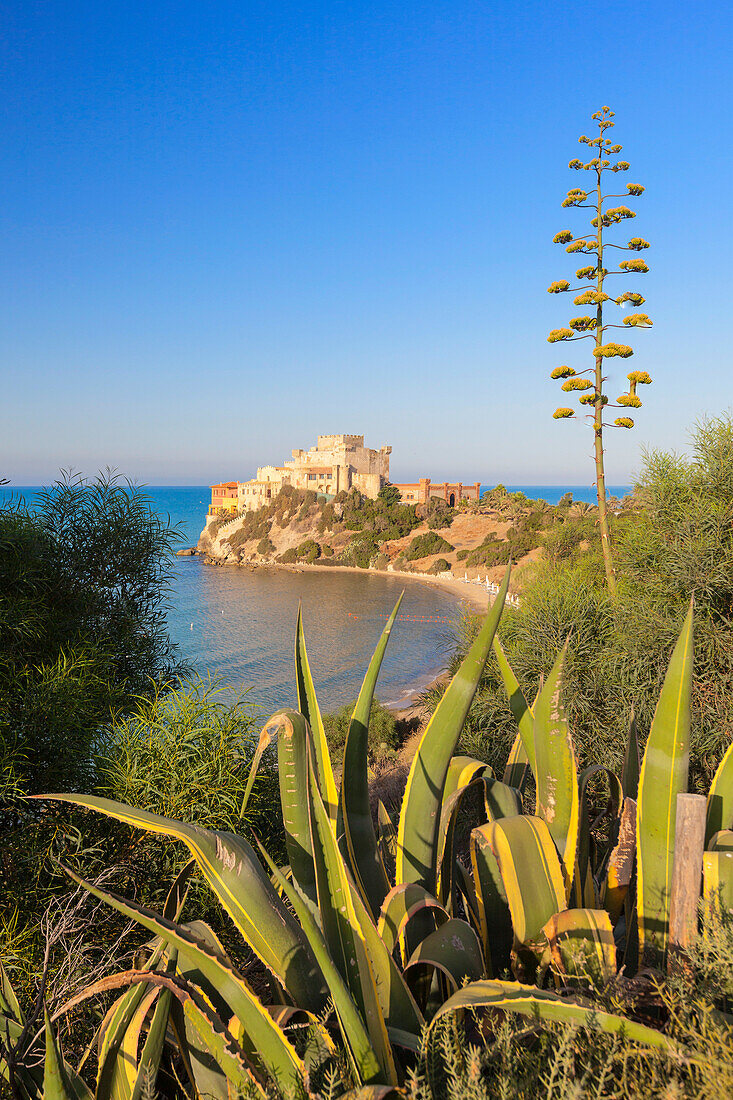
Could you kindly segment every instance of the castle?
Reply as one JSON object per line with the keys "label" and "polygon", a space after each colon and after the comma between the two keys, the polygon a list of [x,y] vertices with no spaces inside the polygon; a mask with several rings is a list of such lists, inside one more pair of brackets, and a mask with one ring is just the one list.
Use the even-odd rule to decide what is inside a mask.
{"label": "castle", "polygon": [[[256,510],[276,497],[284,485],[316,492],[321,499],[329,500],[343,490],[357,489],[367,497],[376,498],[381,487],[389,482],[390,445],[376,450],[364,447],[364,435],[341,435],[319,435],[316,446],[308,450],[298,449],[292,451],[292,459],[279,466],[270,465],[258,468],[256,478],[246,482],[231,481],[213,486],[209,517]],[[463,499],[479,499],[479,482],[470,485],[441,483],[433,484],[430,479],[422,479],[416,483],[397,485],[405,504],[427,504],[431,499],[438,498],[453,506]]]}

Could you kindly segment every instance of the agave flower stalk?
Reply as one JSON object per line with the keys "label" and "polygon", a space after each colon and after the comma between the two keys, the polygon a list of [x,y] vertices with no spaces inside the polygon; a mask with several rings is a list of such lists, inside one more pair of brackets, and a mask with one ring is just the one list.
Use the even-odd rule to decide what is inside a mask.
{"label": "agave flower stalk", "polygon": [[[568,229],[555,234],[554,243],[565,244],[568,254],[582,253],[594,261],[577,269],[576,276],[581,285],[573,287],[564,279],[554,281],[548,288],[549,293],[576,293],[574,305],[595,307],[595,314],[571,318],[569,327],[552,330],[548,342],[570,342],[582,339],[592,339],[593,367],[580,372],[567,365],[555,368],[550,375],[554,379],[565,379],[562,388],[565,393],[579,392],[579,404],[593,407],[589,417],[593,422],[597,494],[602,552],[609,591],[613,597],[617,590],[607,510],[603,436],[603,411],[609,400],[604,391],[603,361],[607,359],[631,357],[633,350],[629,345],[606,339],[609,328],[649,328],[653,323],[645,312],[625,315],[622,326],[606,323],[603,308],[610,303],[623,308],[628,305],[642,306],[644,296],[629,290],[612,299],[604,288],[609,276],[646,273],[650,269],[641,258],[621,260],[616,271],[610,271],[604,264],[604,254],[609,247],[637,253],[648,248],[650,243],[640,237],[633,237],[624,245],[605,240],[604,232],[635,216],[635,212],[624,204],[610,205],[617,200],[641,196],[644,186],[628,183],[624,195],[603,194],[604,178],[609,173],[626,172],[630,166],[625,160],[612,160],[622,151],[622,146],[614,143],[605,134],[613,125],[614,112],[605,106],[592,116],[598,127],[598,136],[593,138],[582,135],[579,141],[591,148],[591,159],[585,163],[578,159],[570,160],[569,168],[595,173],[595,186],[587,190],[579,187],[568,191],[562,207],[577,207],[594,211],[590,222],[593,232],[576,236]],[[617,408],[639,408],[642,403],[636,392],[637,385],[651,383],[648,372],[635,371],[628,374],[629,390],[618,397]],[[570,419],[575,417],[573,409],[563,405],[553,413],[555,419]],[[618,416],[613,423],[614,427],[632,429],[635,422],[628,416]],[[588,374],[589,380],[578,375]]]}

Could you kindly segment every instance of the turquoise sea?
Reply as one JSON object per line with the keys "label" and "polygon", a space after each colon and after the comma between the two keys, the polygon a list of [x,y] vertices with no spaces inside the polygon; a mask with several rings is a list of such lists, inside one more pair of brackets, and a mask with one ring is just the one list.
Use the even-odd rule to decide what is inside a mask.
{"label": "turquoise sea", "polygon": [[[332,710],[356,698],[365,668],[387,617],[403,587],[399,578],[355,572],[292,572],[273,569],[213,568],[194,558],[176,558],[168,615],[170,632],[183,654],[201,675],[219,675],[228,691],[243,691],[266,712],[293,704],[293,641],[298,602],[302,601],[310,662],[322,709]],[[455,596],[423,583],[407,581],[399,622],[392,634],[378,684],[377,697],[387,705],[404,705],[443,669],[461,604]],[[210,497],[208,486],[150,486],[145,489],[153,508],[179,527],[182,546],[196,545]],[[572,492],[575,500],[593,501],[593,488],[573,486],[507,486],[512,491],[522,490],[527,496],[556,503],[565,492]],[[22,494],[31,505],[38,487],[6,487],[0,494]],[[609,491],[620,498],[628,491],[628,486],[613,486]]]}

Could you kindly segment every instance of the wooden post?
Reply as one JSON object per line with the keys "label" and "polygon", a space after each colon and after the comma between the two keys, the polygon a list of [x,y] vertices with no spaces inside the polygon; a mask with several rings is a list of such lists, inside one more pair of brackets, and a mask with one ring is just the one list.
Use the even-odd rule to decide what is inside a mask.
{"label": "wooden post", "polygon": [[670,904],[668,971],[673,972],[683,972],[687,969],[686,950],[697,933],[697,911],[701,885],[706,815],[706,798],[701,795],[682,793],[677,796],[674,860]]}

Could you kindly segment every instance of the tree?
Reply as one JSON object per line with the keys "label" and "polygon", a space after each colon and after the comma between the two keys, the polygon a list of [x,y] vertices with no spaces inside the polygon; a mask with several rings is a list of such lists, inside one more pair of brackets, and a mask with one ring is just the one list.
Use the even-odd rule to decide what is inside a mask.
{"label": "tree", "polygon": [[67,476],[43,493],[31,510],[20,501],[11,501],[0,507],[0,777],[6,790],[85,789],[91,782],[91,752],[98,733],[114,714],[124,714],[138,696],[149,694],[156,683],[169,681],[179,669],[178,652],[167,635],[166,596],[173,567],[172,548],[179,535],[154,512],[141,491],[108,475],[89,481]]}
{"label": "tree", "polygon": [[[620,307],[644,305],[645,298],[634,291],[625,291],[613,299],[603,288],[609,276],[645,274],[649,269],[641,258],[621,260],[616,271],[609,271],[604,265],[604,253],[609,247],[636,253],[649,248],[649,243],[641,237],[632,237],[625,245],[604,241],[604,231],[636,216],[627,205],[607,206],[610,200],[640,196],[646,190],[639,184],[626,184],[626,195],[603,194],[604,175],[628,171],[630,165],[627,161],[609,159],[618,155],[623,148],[604,135],[614,124],[614,113],[605,106],[592,116],[598,127],[598,137],[581,136],[579,141],[596,153],[586,164],[575,158],[568,163],[571,169],[595,173],[596,186],[588,190],[573,187],[561,205],[593,210],[590,223],[595,233],[576,236],[568,229],[555,234],[554,242],[566,245],[567,253],[591,256],[594,262],[575,271],[581,286],[571,287],[566,279],[553,282],[548,288],[549,293],[579,293],[573,302],[577,306],[595,306],[595,316],[580,316],[569,321],[569,327],[552,330],[548,338],[549,343],[592,339],[594,366],[579,371],[568,365],[557,366],[551,373],[552,379],[563,379],[562,388],[566,393],[578,392],[580,404],[593,409],[588,417],[593,423],[599,526],[607,584],[612,598],[616,593],[615,571],[609,528],[605,482],[603,435],[603,409],[609,403],[603,387],[608,378],[603,374],[604,360],[630,357],[634,350],[628,345],[605,340],[608,329],[649,328],[653,324],[646,313],[636,312],[624,316],[622,325],[604,323],[604,306],[610,302]],[[637,386],[651,383],[651,378],[646,371],[633,371],[628,374],[629,389],[617,398],[616,407],[627,409],[641,407]],[[634,420],[622,414],[614,420],[613,426],[625,429],[634,428]],[[569,419],[575,416],[573,408],[561,407],[554,412],[554,419]]]}
{"label": "tree", "polygon": [[392,506],[401,502],[401,494],[398,488],[391,483],[388,482],[379,490],[378,497],[382,502],[388,506]]}

